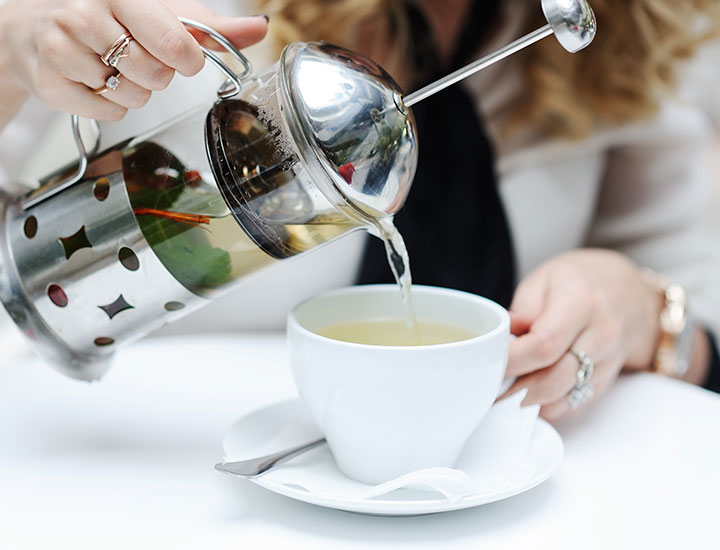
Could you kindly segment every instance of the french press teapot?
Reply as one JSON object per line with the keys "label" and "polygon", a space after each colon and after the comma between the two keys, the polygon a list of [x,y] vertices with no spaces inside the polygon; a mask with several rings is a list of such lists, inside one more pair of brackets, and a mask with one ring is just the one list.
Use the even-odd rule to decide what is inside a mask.
{"label": "french press teapot", "polygon": [[36,191],[15,197],[0,192],[0,300],[39,354],[62,373],[80,380],[96,380],[108,369],[114,350],[204,305],[266,269],[357,229],[373,229],[378,219],[391,217],[402,205],[409,190],[417,161],[417,138],[410,106],[423,98],[553,32],[567,49],[576,51],[591,41],[596,25],[586,0],[543,0],[548,25],[424,89],[407,96],[378,64],[353,52],[325,43],[292,43],[284,49],[278,62],[259,76],[251,77],[251,64],[225,37],[199,23],[182,18],[182,23],[208,33],[244,67],[238,75],[212,51],[202,51],[227,77],[214,99],[147,133],[124,141],[102,151],[87,150],[80,135],[78,117],[71,118],[80,161],[43,179]]}

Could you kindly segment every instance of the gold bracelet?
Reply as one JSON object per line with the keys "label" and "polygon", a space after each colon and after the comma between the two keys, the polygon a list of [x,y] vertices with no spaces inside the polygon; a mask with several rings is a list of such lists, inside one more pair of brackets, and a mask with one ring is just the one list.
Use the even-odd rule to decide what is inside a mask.
{"label": "gold bracelet", "polygon": [[659,336],[655,355],[651,367],[652,371],[668,376],[681,377],[688,371],[691,349],[686,345],[691,337],[691,324],[688,320],[687,301],[686,293],[683,287],[667,278],[649,269],[643,269],[645,280],[654,287],[663,297],[664,303],[659,315]]}

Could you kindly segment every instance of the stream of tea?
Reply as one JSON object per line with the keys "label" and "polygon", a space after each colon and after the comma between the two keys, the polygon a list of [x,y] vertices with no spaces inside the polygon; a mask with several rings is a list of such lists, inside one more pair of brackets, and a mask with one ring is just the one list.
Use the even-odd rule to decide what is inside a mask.
{"label": "stream of tea", "polygon": [[416,345],[421,344],[416,315],[411,293],[412,281],[410,268],[409,255],[402,236],[389,217],[382,217],[375,220],[375,227],[385,246],[388,262],[399,288],[404,309],[406,328],[410,342]]}

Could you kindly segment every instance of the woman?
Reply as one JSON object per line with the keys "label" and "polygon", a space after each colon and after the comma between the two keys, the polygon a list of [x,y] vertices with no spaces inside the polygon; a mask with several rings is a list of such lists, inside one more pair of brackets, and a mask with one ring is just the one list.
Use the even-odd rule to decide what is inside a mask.
{"label": "woman", "polygon": [[[544,416],[555,417],[567,411],[588,397],[591,382],[596,393],[606,389],[622,366],[647,369],[656,355],[661,298],[654,285],[641,276],[631,258],[683,282],[693,298],[694,314],[709,328],[720,309],[712,299],[715,281],[699,278],[707,257],[691,226],[698,186],[702,186],[701,155],[694,145],[709,137],[703,122],[692,110],[676,110],[639,125],[615,126],[633,116],[652,113],[654,89],[645,84],[651,76],[666,81],[679,56],[690,54],[683,26],[710,3],[699,1],[662,11],[660,19],[645,6],[667,7],[665,1],[635,2],[630,14],[621,2],[612,13],[607,2],[597,1],[598,15],[620,19],[604,26],[621,32],[598,36],[593,58],[572,57],[546,41],[528,50],[523,64],[514,59],[480,75],[470,85],[483,90],[475,95],[485,113],[501,176],[497,187],[488,139],[477,123],[471,96],[457,86],[413,109],[423,132],[422,147],[435,153],[421,155],[420,170],[408,203],[396,220],[410,245],[416,281],[469,289],[512,305],[515,332],[521,334],[511,351],[510,372],[520,376],[515,387],[529,386],[528,401],[542,403]],[[265,18],[220,19],[195,2],[127,2],[71,3],[59,12],[52,1],[10,2],[0,5],[0,111],[5,121],[30,92],[56,108],[111,120],[143,102],[151,89],[163,87],[175,70],[190,74],[196,70],[197,47],[173,18],[178,13],[209,23],[241,45],[257,40],[265,31]],[[305,1],[269,2],[280,35],[295,38],[323,38],[361,49],[383,62],[408,89],[414,81],[430,79],[478,52],[477,36],[485,37],[485,49],[502,44],[533,25],[531,7],[541,16],[535,1],[478,2],[470,16],[475,28],[454,40],[471,4],[464,1],[406,4],[395,0],[351,1]],[[703,329],[690,333],[697,341],[687,379],[697,382],[708,378],[710,340]],[[643,23],[646,37],[659,29],[671,39],[658,43],[658,51],[668,53],[669,61],[645,44],[628,43],[624,24]],[[658,171],[663,176],[679,174],[677,189],[635,163],[638,149],[666,162]],[[361,279],[369,281],[390,275],[383,256],[369,248]],[[617,178],[609,177],[619,171],[633,174],[632,206],[617,200]],[[101,54],[129,54],[115,59],[123,76],[116,90],[105,89],[114,71],[100,62]],[[135,39],[114,52],[110,30],[117,24],[129,30]],[[434,200],[432,181],[444,181],[445,201]],[[595,374],[584,384],[576,376],[589,371],[589,358],[595,361]],[[555,142],[551,136],[584,136],[576,142]],[[592,244],[605,250],[576,250]],[[603,94],[604,85],[618,94]],[[667,204],[675,217],[668,220]]]}
{"label": "woman", "polygon": [[[395,221],[408,243],[414,282],[458,287],[492,297],[510,307],[516,339],[511,344],[508,374],[518,377],[510,393],[527,386],[526,403],[541,403],[541,415],[555,419],[609,388],[621,369],[656,370],[719,390],[720,371],[712,334],[720,328],[720,295],[717,258],[720,248],[707,241],[698,222],[707,181],[706,154],[713,135],[705,117],[674,94],[682,61],[689,59],[705,37],[701,30],[717,28],[720,14],[716,1],[700,0],[677,3],[671,0],[593,0],[599,32],[592,47],[571,56],[550,38],[414,107],[421,151],[417,176],[407,202]],[[273,29],[278,42],[321,39],[364,52],[383,65],[409,91],[545,23],[537,0],[474,1],[470,0],[266,0],[259,5],[273,16]],[[360,282],[392,281],[381,249],[368,242]],[[666,278],[680,282],[689,296],[689,319],[685,322],[682,288]],[[674,328],[664,321],[679,311],[680,322]]]}

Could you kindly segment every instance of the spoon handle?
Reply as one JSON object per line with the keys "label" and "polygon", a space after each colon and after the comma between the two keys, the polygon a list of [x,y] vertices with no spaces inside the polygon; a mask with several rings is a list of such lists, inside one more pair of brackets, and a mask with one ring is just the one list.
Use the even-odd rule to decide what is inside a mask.
{"label": "spoon handle", "polygon": [[402,98],[402,101],[405,107],[409,107],[422,100],[495,63],[536,42],[552,34],[554,29],[548,24],[532,32],[499,49],[488,55],[481,58],[434,82]]}
{"label": "spoon handle", "polygon": [[232,462],[225,462],[216,464],[214,469],[223,472],[250,478],[260,475],[282,462],[286,461],[296,456],[312,449],[326,442],[325,438],[321,438],[316,440],[274,453],[267,455],[250,459]]}

